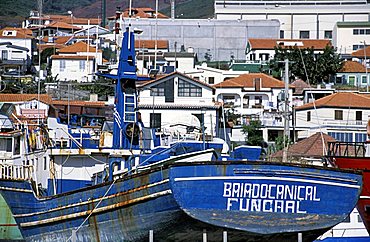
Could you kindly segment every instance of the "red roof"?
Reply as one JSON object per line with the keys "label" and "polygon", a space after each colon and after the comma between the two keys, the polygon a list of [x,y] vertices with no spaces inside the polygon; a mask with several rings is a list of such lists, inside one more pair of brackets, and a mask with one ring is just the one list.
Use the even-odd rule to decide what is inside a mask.
{"label": "red roof", "polygon": [[292,47],[296,46],[299,48],[312,48],[316,50],[322,50],[327,46],[331,46],[331,44],[330,40],[326,40],[306,39],[259,39],[251,38],[247,41],[249,41],[251,50],[252,49],[268,49],[272,50],[276,47],[280,46],[285,47],[287,48],[291,46]]}
{"label": "red roof", "polygon": [[358,62],[354,61],[345,61],[342,68],[337,72],[352,73],[365,73],[366,71],[365,66]]}
{"label": "red roof", "polygon": [[5,28],[0,30],[0,38],[4,38],[15,39],[13,38],[22,39],[31,39],[35,38],[32,35],[32,30],[28,29],[20,28],[15,28],[7,27]]}
{"label": "red roof", "polygon": [[[8,102],[6,103],[21,102],[29,101],[31,100],[38,99],[38,94],[1,94],[0,97],[0,102]],[[40,94],[40,101],[45,103],[50,104],[52,101],[52,97],[47,94]]]}
{"label": "red roof", "polygon": [[[140,48],[155,49],[155,40],[135,40],[135,48],[139,49]],[[168,40],[157,40],[157,48],[160,49],[168,49],[169,43],[168,45]]]}
{"label": "red roof", "polygon": [[[332,108],[363,108],[370,109],[370,98],[369,96],[356,93],[348,92],[339,92],[328,96],[326,96],[315,101],[315,105],[317,108],[321,107]],[[296,108],[296,110],[302,110],[309,109],[313,108],[313,103],[308,103],[303,105]]]}
{"label": "red roof", "polygon": [[63,22],[53,22],[45,26],[45,28],[52,28],[69,29],[74,30],[78,31],[76,30],[81,30],[81,28],[77,27],[67,23]]}
{"label": "red roof", "polygon": [[223,82],[213,85],[213,87],[218,88],[241,88],[245,87],[247,88],[251,88],[255,87],[255,85],[254,80],[260,78],[261,80],[261,88],[282,88],[286,87],[284,82],[270,76],[263,73],[250,73],[248,74],[243,74],[237,77],[223,81]]}
{"label": "red roof", "polygon": [[363,49],[359,49],[351,54],[353,55],[351,56],[356,57],[360,57],[364,58],[366,54],[366,57],[369,57],[370,55],[370,46],[367,46],[365,50],[362,48]]}
{"label": "red roof", "polygon": [[[59,50],[59,53],[69,53],[86,52],[94,52],[95,54],[96,50],[95,47],[91,46],[89,46],[89,51],[87,51],[88,46],[85,42],[81,41],[79,41],[72,45],[66,47]],[[98,52],[101,52],[101,50],[98,50]]]}
{"label": "red roof", "polygon": [[105,106],[105,102],[99,101],[94,102],[90,101],[73,100],[67,101],[69,100],[53,100],[52,103],[54,105],[66,105],[77,106],[81,106],[100,107]]}
{"label": "red roof", "polygon": [[[151,8],[132,8],[132,16],[133,18],[137,17],[142,18],[155,18],[155,15],[156,11]],[[123,13],[122,12],[123,17],[129,17],[129,8],[128,8],[126,9],[125,9]],[[158,13],[158,18],[169,18],[169,17],[159,12]]]}
{"label": "red roof", "polygon": [[65,59],[74,60],[72,59],[79,60],[87,60],[87,57],[90,61],[91,60],[95,59],[95,56],[85,56],[69,55],[52,55],[51,58],[54,59]]}
{"label": "red roof", "polygon": [[[327,150],[328,146],[328,142],[332,142],[336,141],[334,138],[328,135],[323,133],[322,135],[318,132],[313,135],[294,144],[288,148],[288,157],[311,158],[320,158],[324,156],[325,154],[325,150]],[[283,151],[281,150],[271,155],[271,157],[276,158],[281,158],[283,155]],[[324,139],[324,143],[326,148],[324,151],[323,147],[323,143],[322,140]]]}

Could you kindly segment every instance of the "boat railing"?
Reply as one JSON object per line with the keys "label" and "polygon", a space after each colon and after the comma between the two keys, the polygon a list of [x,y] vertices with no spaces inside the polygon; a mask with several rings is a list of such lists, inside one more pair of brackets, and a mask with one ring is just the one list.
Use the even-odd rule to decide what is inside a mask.
{"label": "boat railing", "polygon": [[366,155],[366,150],[369,145],[370,148],[370,143],[362,142],[328,142],[328,157],[342,156],[345,157],[365,157]]}
{"label": "boat railing", "polygon": [[32,176],[34,170],[34,167],[31,165],[22,165],[0,164],[0,179],[13,180],[29,180],[33,177]]}

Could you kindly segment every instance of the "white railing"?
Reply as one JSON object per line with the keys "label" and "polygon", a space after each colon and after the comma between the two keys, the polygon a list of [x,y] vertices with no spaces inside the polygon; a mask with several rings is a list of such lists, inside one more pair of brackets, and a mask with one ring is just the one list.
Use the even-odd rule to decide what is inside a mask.
{"label": "white railing", "polygon": [[29,180],[33,177],[32,176],[34,170],[34,167],[31,165],[14,165],[4,164],[0,164],[0,179],[19,180]]}

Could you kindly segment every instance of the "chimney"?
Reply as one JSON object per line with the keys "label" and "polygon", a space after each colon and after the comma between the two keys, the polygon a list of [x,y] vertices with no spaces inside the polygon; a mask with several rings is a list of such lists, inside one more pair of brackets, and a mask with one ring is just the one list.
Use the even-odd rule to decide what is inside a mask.
{"label": "chimney", "polygon": [[98,94],[90,94],[90,100],[89,101],[93,102],[97,102],[98,100]]}
{"label": "chimney", "polygon": [[255,91],[260,91],[261,85],[261,78],[256,78],[255,77],[254,82]]}

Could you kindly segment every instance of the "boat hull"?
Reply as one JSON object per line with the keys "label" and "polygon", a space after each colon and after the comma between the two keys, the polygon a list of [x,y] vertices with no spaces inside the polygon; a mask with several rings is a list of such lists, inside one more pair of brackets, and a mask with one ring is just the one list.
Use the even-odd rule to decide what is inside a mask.
{"label": "boat hull", "polygon": [[[361,188],[361,175],[333,170],[315,169],[289,165],[272,165],[267,163],[249,162],[221,162],[209,163],[178,163],[154,169],[111,182],[43,199],[35,198],[30,183],[11,180],[0,180],[0,191],[11,209],[24,237],[29,241],[65,241],[71,238],[72,230],[76,230],[76,241],[144,241],[148,239],[149,231],[153,229],[155,241],[200,241],[205,230],[209,241],[222,241],[223,231],[227,231],[228,241],[297,241],[297,233],[302,233],[305,241],[311,241],[336,224],[340,222],[348,215],[355,205]],[[310,187],[310,195],[303,194],[302,187],[295,198],[299,200],[303,196],[308,196],[306,200],[302,201],[299,210],[293,211],[288,199],[283,199],[287,209],[274,211],[247,211],[238,208],[231,198],[236,198],[225,184],[237,183],[270,184],[270,188],[279,185],[287,185],[300,186],[310,186],[315,179],[316,195]],[[271,196],[279,196],[272,189],[268,200],[274,200]],[[330,184],[322,184],[329,176],[331,179]],[[278,176],[282,179],[271,179]],[[259,198],[263,204],[264,198]],[[295,181],[301,179],[299,184]],[[334,209],[332,203],[336,205]]]}

